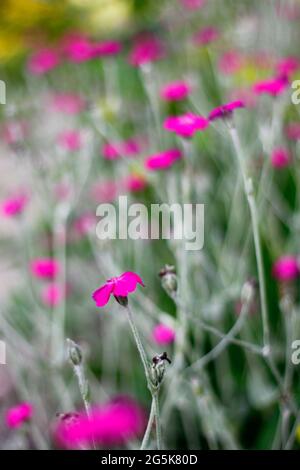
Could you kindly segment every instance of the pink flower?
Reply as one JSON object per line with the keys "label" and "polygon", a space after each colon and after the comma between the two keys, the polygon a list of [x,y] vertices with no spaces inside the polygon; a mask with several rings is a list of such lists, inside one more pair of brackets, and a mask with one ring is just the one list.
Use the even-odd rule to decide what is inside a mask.
{"label": "pink flower", "polygon": [[274,168],[280,169],[285,167],[288,166],[291,161],[291,158],[289,152],[286,148],[279,147],[275,149],[274,149],[271,155],[271,163]]}
{"label": "pink flower", "polygon": [[133,174],[125,178],[124,182],[123,183],[125,190],[127,190],[131,192],[139,192],[143,190],[144,190],[147,185],[147,183],[146,179],[143,175]]}
{"label": "pink flower", "polygon": [[230,100],[235,101],[242,101],[247,108],[254,108],[256,105],[257,101],[257,97],[250,88],[236,88],[231,92],[229,96]]}
{"label": "pink flower", "polygon": [[62,419],[58,424],[55,430],[55,438],[58,444],[68,449],[79,448],[83,445],[88,445],[94,442],[100,446],[107,447],[119,445],[123,445],[127,442],[141,435],[145,427],[145,416],[142,408],[133,400],[127,397],[118,397],[109,401],[105,404],[95,407],[91,412],[90,417],[87,417],[85,413],[79,413],[74,419],[70,420]]}
{"label": "pink flower", "polygon": [[23,121],[11,121],[7,123],[6,123],[1,130],[1,136],[8,145],[12,145],[17,144],[23,140],[26,136],[27,131],[28,129],[26,123]]}
{"label": "pink flower", "polygon": [[13,197],[11,197],[2,202],[1,206],[1,210],[4,216],[10,218],[8,217],[13,217],[18,215],[22,213],[28,201],[28,197],[24,194],[20,194]]}
{"label": "pink flower", "polygon": [[107,180],[99,183],[97,183],[92,187],[91,192],[91,198],[97,202],[112,202],[115,200],[119,193],[119,186],[116,182],[116,181],[111,180]]}
{"label": "pink flower", "polygon": [[224,53],[220,58],[218,64],[219,69],[223,74],[228,75],[234,74],[240,70],[243,64],[243,59],[239,53],[236,51],[232,50]]}
{"label": "pink flower", "polygon": [[55,110],[61,112],[65,114],[72,115],[77,114],[84,110],[86,104],[84,100],[79,96],[75,94],[64,93],[60,94],[54,95],[52,99],[52,105]]}
{"label": "pink flower", "polygon": [[64,51],[66,53],[67,57],[71,62],[80,63],[91,59],[94,53],[94,49],[93,45],[87,38],[83,36],[78,34],[79,35],[72,35],[68,36],[65,40]]}
{"label": "pink flower", "polygon": [[31,73],[35,75],[40,75],[44,74],[53,69],[59,64],[60,60],[58,54],[55,50],[51,49],[43,49],[31,56],[30,60],[29,58],[28,68]]}
{"label": "pink flower", "polygon": [[155,343],[159,345],[167,345],[174,342],[175,340],[175,331],[171,328],[163,324],[159,324],[154,327],[154,328],[152,332],[152,338]]}
{"label": "pink flower", "polygon": [[263,94],[267,94],[275,97],[283,93],[287,87],[288,87],[289,83],[288,79],[285,77],[276,77],[270,79],[261,81],[256,83],[253,88],[254,92],[259,95]]}
{"label": "pink flower", "polygon": [[119,158],[122,156],[129,156],[127,157],[133,156],[139,153],[141,149],[139,142],[135,139],[129,139],[121,142],[107,143],[103,146],[102,151],[103,156],[108,160],[114,160]]}
{"label": "pink flower", "polygon": [[31,404],[26,402],[17,405],[9,409],[6,414],[6,423],[8,427],[13,428],[18,428],[25,422],[31,419],[33,414],[33,408]]}
{"label": "pink flower", "polygon": [[300,62],[298,58],[294,57],[287,57],[278,61],[277,66],[276,64],[276,69],[279,76],[289,76],[295,73],[300,67]]}
{"label": "pink flower", "polygon": [[175,81],[168,84],[163,87],[160,94],[162,99],[166,101],[177,101],[185,99],[190,93],[191,90],[188,84],[184,81]]}
{"label": "pink flower", "polygon": [[80,238],[91,232],[90,231],[95,224],[95,218],[94,214],[90,213],[85,213],[80,216],[76,219],[75,220],[73,226],[75,232]]}
{"label": "pink flower", "polygon": [[207,0],[181,0],[182,6],[188,9],[193,10],[199,9],[203,7],[205,5],[206,1]]}
{"label": "pink flower", "polygon": [[72,130],[70,131],[63,131],[60,135],[59,133],[58,140],[59,144],[66,150],[69,151],[76,151],[80,149],[82,144],[81,139],[80,133],[78,131]]}
{"label": "pink flower", "polygon": [[234,110],[240,108],[244,108],[245,106],[244,102],[240,100],[236,100],[238,101],[233,101],[226,104],[220,106],[212,110],[209,115],[209,120],[212,121],[218,119],[222,119],[231,116]]}
{"label": "pink flower", "polygon": [[60,268],[60,266],[57,260],[50,258],[40,258],[33,260],[30,265],[30,267],[32,275],[38,278],[52,279],[56,277],[58,275]]}
{"label": "pink flower", "polygon": [[137,67],[151,62],[156,61],[162,58],[164,54],[164,50],[162,45],[158,38],[148,34],[140,36],[136,39],[129,57],[129,61],[132,65]]}
{"label": "pink flower", "polygon": [[216,28],[212,26],[209,26],[204,28],[194,35],[194,42],[199,45],[207,45],[217,40],[220,36],[219,32]]}
{"label": "pink flower", "polygon": [[152,155],[148,157],[145,161],[145,167],[149,170],[161,170],[166,169],[170,167],[178,160],[182,158],[182,154],[180,150],[175,148],[167,150],[166,150],[157,154]]}
{"label": "pink flower", "polygon": [[199,115],[196,115],[192,113],[188,113],[178,116],[171,116],[167,118],[164,122],[164,129],[165,129],[171,132],[174,132],[180,136],[188,138],[193,136],[197,131],[203,130],[207,128],[209,124],[208,120]]}
{"label": "pink flower", "polygon": [[95,57],[99,57],[112,56],[117,54],[121,51],[122,47],[121,43],[117,41],[104,41],[93,45],[93,56]]}
{"label": "pink flower", "polygon": [[289,281],[294,279],[299,276],[300,271],[299,270],[299,264],[296,256],[292,255],[286,255],[281,257],[274,263],[272,273],[273,271],[273,276],[277,279],[281,281]]}
{"label": "pink flower", "polygon": [[291,140],[299,140],[300,138],[300,123],[296,122],[293,122],[288,125],[286,129],[286,133],[287,137]]}
{"label": "pink flower", "polygon": [[121,275],[107,280],[105,284],[95,291],[92,296],[98,308],[105,306],[108,302],[112,294],[116,297],[127,297],[129,293],[131,293],[135,291],[137,284],[144,286],[142,279],[134,272],[126,272]]}
{"label": "pink flower", "polygon": [[57,307],[62,301],[65,297],[66,293],[66,288],[64,288],[60,285],[56,283],[51,283],[43,287],[43,289],[41,295],[42,302],[48,307],[53,308]]}

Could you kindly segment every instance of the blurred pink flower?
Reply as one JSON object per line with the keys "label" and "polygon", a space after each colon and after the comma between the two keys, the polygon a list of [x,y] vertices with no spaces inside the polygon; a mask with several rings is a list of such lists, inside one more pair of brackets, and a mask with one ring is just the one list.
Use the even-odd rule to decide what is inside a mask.
{"label": "blurred pink flower", "polygon": [[206,129],[209,125],[209,121],[203,117],[189,112],[183,115],[177,116],[171,116],[167,118],[164,122],[164,129],[165,129],[171,132],[174,132],[180,136],[188,138],[193,136],[196,132]]}
{"label": "blurred pink flower", "polygon": [[190,93],[191,89],[187,82],[183,81],[174,81],[164,86],[161,90],[160,95],[163,100],[168,101],[177,101],[185,99]]}
{"label": "blurred pink flower", "polygon": [[129,56],[129,62],[134,66],[139,66],[158,60],[162,58],[164,54],[164,49],[160,40],[156,37],[149,34],[145,34],[138,37],[135,41],[131,52]]}
{"label": "blurred pink flower", "polygon": [[93,45],[93,56],[95,57],[99,57],[112,56],[117,54],[120,53],[121,49],[122,49],[122,45],[120,42],[116,41],[102,41],[104,42],[100,42]]}
{"label": "blurred pink flower", "polygon": [[79,131],[73,130],[69,130],[71,131],[63,131],[63,132],[59,134],[58,139],[59,144],[66,150],[69,151],[76,151],[80,149],[82,144],[81,139],[81,137]]}
{"label": "blurred pink flower", "polygon": [[33,414],[33,408],[31,404],[27,402],[25,402],[17,405],[9,409],[6,413],[6,423],[8,427],[13,428],[18,428],[25,422],[31,419]]}
{"label": "blurred pink flower", "polygon": [[300,61],[298,58],[294,57],[286,57],[279,60],[276,66],[276,69],[279,76],[289,76],[295,73],[300,67]]}
{"label": "blurred pink flower", "polygon": [[285,167],[289,165],[291,161],[291,158],[289,152],[286,148],[280,147],[273,149],[271,156],[271,163],[274,168],[280,169]]}
{"label": "blurred pink flower", "polygon": [[4,124],[3,128],[1,128],[1,137],[3,137],[4,142],[9,145],[13,145],[18,143],[22,141],[26,136],[28,129],[27,124],[23,121],[11,121]]}
{"label": "blurred pink flower", "polygon": [[86,106],[85,100],[78,95],[74,94],[66,93],[56,93],[52,98],[52,105],[54,110],[61,112],[65,114],[72,115],[77,114],[84,110]]}
{"label": "blurred pink flower", "polygon": [[65,297],[66,293],[66,287],[63,288],[60,284],[55,283],[51,283],[45,286],[44,286],[41,294],[41,298],[44,305],[48,307],[53,308],[57,307],[62,301]]}
{"label": "blurred pink flower", "polygon": [[84,237],[84,236],[90,232],[92,228],[95,224],[95,218],[94,214],[90,213],[85,213],[80,216],[74,220],[73,226],[75,234],[80,238]]}
{"label": "blurred pink flower", "polygon": [[180,150],[175,148],[167,150],[166,150],[157,154],[152,155],[148,157],[145,161],[145,167],[149,170],[161,170],[166,169],[170,167],[178,160],[182,158],[182,154]]}
{"label": "blurred pink flower", "polygon": [[230,75],[235,73],[239,71],[243,65],[243,58],[240,54],[240,53],[234,50],[229,50],[231,51],[226,51],[219,59],[218,63],[218,67],[221,72],[226,75]]}
{"label": "blurred pink flower", "polygon": [[244,108],[245,106],[244,102],[240,100],[236,100],[238,101],[233,101],[226,104],[220,106],[212,110],[209,114],[209,120],[212,121],[218,119],[222,119],[231,116],[234,110],[240,108]]}
{"label": "blurred pink flower", "polygon": [[176,335],[174,330],[171,328],[163,324],[157,324],[153,329],[152,334],[152,338],[155,343],[159,345],[167,345],[173,343],[175,340]]}
{"label": "blurred pink flower", "polygon": [[1,203],[1,211],[5,217],[9,218],[12,217],[16,216],[20,214],[24,211],[24,209],[28,202],[28,197],[24,194],[21,194],[8,198]]}
{"label": "blurred pink flower", "polygon": [[60,266],[58,261],[52,258],[38,258],[30,262],[30,268],[32,275],[38,278],[52,279],[56,277],[58,274],[60,270]]}
{"label": "blurred pink flower", "polygon": [[44,74],[58,66],[60,59],[58,54],[56,50],[46,48],[39,51],[33,54],[30,58],[28,64],[28,69],[32,74],[36,75],[40,75]]}
{"label": "blurred pink flower", "polygon": [[137,154],[141,151],[141,146],[137,139],[131,139],[126,140],[118,142],[110,143],[106,143],[102,148],[102,153],[104,157],[108,160],[114,160],[119,158],[123,156],[127,156],[128,157],[133,156]]}
{"label": "blurred pink flower", "polygon": [[127,297],[129,293],[131,293],[135,291],[137,284],[144,286],[142,279],[134,272],[125,272],[119,276],[107,280],[105,284],[95,291],[92,296],[98,308],[105,306],[108,302],[112,294],[116,297]]}
{"label": "blurred pink flower", "polygon": [[124,185],[125,190],[132,192],[138,192],[144,190],[147,185],[147,183],[146,178],[142,175],[137,174],[133,174],[126,177],[123,182],[123,187]]}
{"label": "blurred pink flower", "polygon": [[188,8],[186,9],[194,10],[202,8],[205,5],[206,1],[207,0],[180,0],[183,7]]}
{"label": "blurred pink flower", "polygon": [[291,140],[299,140],[300,138],[300,123],[296,122],[293,122],[289,124],[286,129],[286,133],[287,137]]}
{"label": "blurred pink flower", "polygon": [[132,439],[139,437],[145,429],[145,415],[143,410],[137,402],[127,397],[119,397],[109,401],[105,404],[95,407],[91,412],[90,417],[87,417],[85,413],[78,414],[70,423],[66,420],[61,420],[56,427],[54,432],[55,438],[58,444],[68,449],[79,448],[83,445],[90,445],[94,442],[100,446],[106,447],[119,445],[123,445]]}
{"label": "blurred pink flower", "polygon": [[299,264],[296,256],[292,255],[285,255],[281,257],[274,263],[272,273],[275,278],[281,281],[287,281],[292,280],[299,276],[300,271],[299,270]]}
{"label": "blurred pink flower", "polygon": [[256,106],[257,100],[257,96],[254,94],[252,89],[246,88],[236,88],[230,93],[229,98],[232,101],[242,101],[244,104],[246,108],[253,108]]}
{"label": "blurred pink flower", "polygon": [[218,29],[212,26],[208,26],[202,29],[194,35],[194,40],[195,44],[200,45],[207,45],[211,43],[216,41],[220,36]]}
{"label": "blurred pink flower", "polygon": [[253,88],[254,92],[259,95],[263,94],[267,94],[275,97],[283,93],[289,85],[289,81],[288,81],[287,77],[284,77],[280,76],[282,77],[277,77],[261,81],[256,83]]}
{"label": "blurred pink flower", "polygon": [[97,202],[112,202],[115,200],[119,193],[119,186],[116,181],[112,180],[105,180],[107,181],[100,182],[93,185],[91,189],[91,198]]}
{"label": "blurred pink flower", "polygon": [[89,60],[93,57],[94,50],[93,45],[89,40],[89,39],[82,35],[77,34],[67,36],[64,40],[64,51],[67,57],[71,62],[80,63]]}

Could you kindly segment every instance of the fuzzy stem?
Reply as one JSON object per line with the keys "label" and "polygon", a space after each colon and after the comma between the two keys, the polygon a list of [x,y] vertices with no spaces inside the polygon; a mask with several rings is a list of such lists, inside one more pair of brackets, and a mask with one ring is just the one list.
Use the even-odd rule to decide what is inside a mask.
{"label": "fuzzy stem", "polygon": [[142,344],[140,336],[134,320],[133,314],[129,305],[127,305],[126,310],[129,323],[136,343],[137,348],[139,352],[141,360],[143,364],[144,369],[147,381],[148,385],[149,383],[149,367],[146,353],[144,348]]}
{"label": "fuzzy stem", "polygon": [[244,189],[248,202],[250,211],[253,234],[256,259],[257,265],[260,290],[261,308],[262,312],[263,334],[264,348],[270,348],[270,336],[268,320],[267,307],[266,291],[265,278],[264,274],[262,252],[259,234],[259,228],[257,208],[253,192],[253,184],[251,179],[247,175],[244,156],[242,150],[238,134],[235,127],[230,127],[229,131],[239,164],[243,180]]}
{"label": "fuzzy stem", "polygon": [[143,439],[140,449],[141,450],[145,450],[148,444],[152,428],[155,417],[155,402],[153,398],[152,397],[152,401],[150,413],[147,426]]}
{"label": "fuzzy stem", "polygon": [[156,430],[157,444],[157,450],[161,450],[162,448],[162,436],[161,427],[160,414],[159,403],[158,392],[154,394],[153,399],[154,399],[155,411]]}

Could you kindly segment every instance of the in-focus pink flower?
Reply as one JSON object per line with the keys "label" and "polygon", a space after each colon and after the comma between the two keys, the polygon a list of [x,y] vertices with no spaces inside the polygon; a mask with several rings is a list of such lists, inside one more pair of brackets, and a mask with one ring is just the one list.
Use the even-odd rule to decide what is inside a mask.
{"label": "in-focus pink flower", "polygon": [[115,41],[103,41],[93,45],[93,57],[101,57],[112,56],[116,55],[121,52],[122,46],[121,42]]}
{"label": "in-focus pink flower", "polygon": [[104,447],[123,445],[133,439],[138,437],[143,433],[145,426],[145,416],[144,411],[138,403],[128,397],[118,397],[102,405],[95,407],[91,412],[88,418],[85,413],[79,413],[75,419],[69,421],[65,419],[60,420],[54,432],[56,442],[61,446],[68,449],[76,449],[82,446],[89,446],[94,442],[98,445]]}
{"label": "in-focus pink flower", "polygon": [[288,77],[296,72],[300,67],[300,61],[298,58],[294,57],[286,57],[279,60],[276,66],[276,69],[279,76],[288,76]]}
{"label": "in-focus pink flower", "polygon": [[296,140],[300,140],[300,123],[296,122],[293,122],[289,124],[286,129],[286,134],[289,139],[294,141]]}
{"label": "in-focus pink flower", "polygon": [[209,125],[209,121],[200,115],[196,115],[192,113],[188,113],[178,116],[171,116],[167,118],[164,122],[163,128],[171,132],[174,132],[180,136],[188,138],[192,137],[197,131],[201,131],[206,129]]}
{"label": "in-focus pink flower", "polygon": [[273,150],[271,156],[271,163],[274,168],[280,169],[285,167],[289,165],[291,161],[291,157],[289,152],[288,149],[282,147],[278,147]]}
{"label": "in-focus pink flower", "polygon": [[167,326],[163,324],[159,324],[154,327],[154,328],[152,332],[152,338],[155,343],[159,345],[167,345],[173,343],[175,340],[176,335],[174,330],[168,326]]}
{"label": "in-focus pink flower", "polygon": [[149,170],[163,170],[169,168],[177,161],[182,158],[182,154],[180,150],[175,148],[171,149],[169,149],[154,155],[149,156],[145,161],[145,167]]}
{"label": "in-focus pink flower", "polygon": [[69,151],[76,151],[80,149],[82,144],[80,132],[73,130],[69,130],[71,131],[63,131],[63,132],[59,134],[58,139],[59,144],[66,150]]}
{"label": "in-focus pink flower", "polygon": [[145,177],[143,175],[135,174],[131,174],[124,179],[123,183],[124,189],[130,192],[139,192],[144,190],[147,185],[147,181]]}
{"label": "in-focus pink flower", "polygon": [[207,45],[219,39],[220,35],[219,31],[214,27],[213,26],[209,26],[202,29],[194,35],[194,42],[198,45]]}
{"label": "in-focus pink flower", "polygon": [[107,280],[105,284],[95,291],[92,296],[98,308],[105,306],[108,302],[112,294],[116,297],[127,297],[129,293],[134,292],[138,284],[144,286],[142,279],[136,273],[132,272],[125,272],[119,276]]}
{"label": "in-focus pink flower", "polygon": [[168,101],[177,101],[185,99],[190,93],[191,89],[187,82],[183,81],[174,81],[164,86],[161,90],[160,95],[163,100]]}
{"label": "in-focus pink flower", "polygon": [[188,9],[190,10],[194,10],[202,8],[205,5],[206,1],[207,0],[180,0],[183,7]]}
{"label": "in-focus pink flower", "polygon": [[244,60],[240,53],[234,50],[232,50],[225,52],[219,59],[218,63],[218,67],[221,72],[226,75],[230,75],[236,73],[240,70],[243,65]]}
{"label": "in-focus pink flower", "polygon": [[26,402],[17,405],[9,409],[6,414],[6,423],[8,427],[13,428],[18,428],[25,422],[31,419],[33,414],[33,408],[31,404]]}
{"label": "in-focus pink flower", "polygon": [[41,299],[44,305],[51,308],[55,308],[56,307],[62,302],[66,295],[66,287],[61,286],[60,284],[56,283],[53,282],[44,286],[41,293]]}
{"label": "in-focus pink flower", "polygon": [[32,74],[37,75],[41,75],[46,73],[58,66],[60,59],[58,54],[55,50],[46,48],[48,49],[43,49],[33,54],[30,58],[28,64],[28,69]]}
{"label": "in-focus pink flower", "polygon": [[254,92],[259,95],[263,94],[267,94],[275,97],[283,93],[289,85],[289,82],[286,76],[281,76],[261,81],[256,83],[253,88]]}
{"label": "in-focus pink flower", "polygon": [[110,143],[106,143],[102,148],[102,153],[105,159],[110,160],[114,160],[119,158],[123,156],[130,157],[138,154],[141,150],[141,145],[137,139],[132,138],[127,140],[118,142]]}
{"label": "in-focus pink flower", "polygon": [[28,197],[24,194],[21,194],[8,198],[1,203],[1,211],[5,217],[9,218],[12,217],[16,216],[22,213],[28,201]]}
{"label": "in-focus pink flower", "polygon": [[97,202],[113,202],[117,197],[119,193],[120,188],[116,181],[112,180],[105,180],[107,181],[100,182],[93,185],[91,189],[91,198]]}
{"label": "in-focus pink flower", "polygon": [[67,57],[71,62],[80,63],[89,60],[93,57],[94,53],[94,47],[90,40],[84,36],[79,34],[73,34],[75,35],[70,35],[65,38],[64,43],[64,51]]}
{"label": "in-focus pink flower", "polygon": [[212,110],[209,114],[209,121],[213,121],[217,119],[222,119],[231,116],[234,110],[240,108],[244,108],[245,106],[244,102],[240,100],[236,100],[238,101],[233,101],[226,104],[220,106]]}
{"label": "in-focus pink flower", "polygon": [[32,275],[38,278],[53,279],[57,276],[60,270],[60,266],[58,261],[52,258],[37,258],[30,263],[30,268]]}
{"label": "in-focus pink flower", "polygon": [[52,98],[52,106],[55,111],[58,111],[68,115],[72,115],[77,114],[84,110],[86,106],[85,100],[78,95],[74,94],[66,93],[56,93]]}
{"label": "in-focus pink flower", "polygon": [[159,39],[152,35],[146,34],[138,37],[135,41],[131,52],[129,58],[129,62],[134,66],[141,66],[148,63],[159,60],[163,57],[164,53],[164,49]]}
{"label": "in-focus pink flower", "polygon": [[285,255],[281,257],[274,263],[272,273],[273,271],[273,276],[277,279],[281,281],[289,281],[294,279],[299,276],[300,271],[299,268],[299,263],[296,256],[292,255]]}

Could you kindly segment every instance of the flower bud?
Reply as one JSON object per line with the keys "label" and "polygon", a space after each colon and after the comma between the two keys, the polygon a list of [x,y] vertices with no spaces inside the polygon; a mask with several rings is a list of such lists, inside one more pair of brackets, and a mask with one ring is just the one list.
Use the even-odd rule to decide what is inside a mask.
{"label": "flower bud", "polygon": [[126,307],[128,306],[128,297],[120,296],[114,296],[116,300],[121,306]]}
{"label": "flower bud", "polygon": [[74,366],[79,366],[82,362],[82,353],[80,347],[73,341],[69,339],[67,339],[67,341],[68,355],[70,360]]}
{"label": "flower bud", "polygon": [[159,273],[159,276],[161,279],[162,286],[169,296],[172,297],[176,294],[178,285],[176,271],[175,267],[170,265],[166,265]]}

